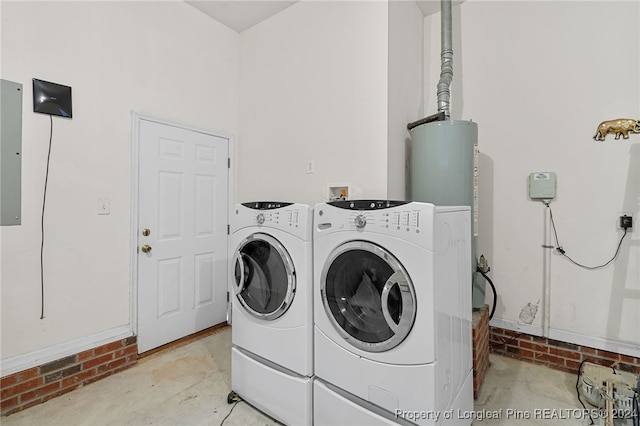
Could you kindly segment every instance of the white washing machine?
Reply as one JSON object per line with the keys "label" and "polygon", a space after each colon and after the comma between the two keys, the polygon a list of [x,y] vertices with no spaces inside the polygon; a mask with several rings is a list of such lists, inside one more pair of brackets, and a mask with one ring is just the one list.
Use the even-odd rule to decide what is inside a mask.
{"label": "white washing machine", "polygon": [[312,294],[312,207],[302,204],[275,202],[250,202],[234,206],[230,232],[230,288],[232,335],[232,390],[242,398],[270,416],[288,425],[306,425],[312,422],[313,333]]}
{"label": "white washing machine", "polygon": [[440,207],[425,203],[396,201],[358,200],[319,204],[314,207],[314,352],[316,381],[314,385],[314,424],[319,425],[344,424],[369,424],[470,425],[473,407],[470,207]]}

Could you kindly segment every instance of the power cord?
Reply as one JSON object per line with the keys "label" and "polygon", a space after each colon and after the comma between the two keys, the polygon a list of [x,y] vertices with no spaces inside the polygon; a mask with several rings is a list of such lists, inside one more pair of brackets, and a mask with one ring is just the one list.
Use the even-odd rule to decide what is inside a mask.
{"label": "power cord", "polygon": [[486,273],[490,272],[490,268],[483,254],[478,260],[477,265],[476,272],[481,274],[489,283],[493,293],[493,302],[491,311],[489,317],[489,321],[493,318],[497,304],[497,292],[494,284],[490,278],[489,278]]}
{"label": "power cord", "polygon": [[[493,294],[493,299],[492,308],[489,317],[490,321],[493,317],[496,309],[497,303],[497,292],[494,284],[490,278],[488,277],[486,273],[479,269],[476,271],[481,274],[488,282],[492,290]],[[487,271],[487,273],[490,269],[490,267]]]}
{"label": "power cord", "polygon": [[222,426],[231,414],[236,406],[241,402],[244,400],[240,399],[233,404],[233,405],[228,414],[224,417],[219,426]]}
{"label": "power cord", "polygon": [[45,177],[42,208],[41,221],[41,239],[40,262],[41,288],[41,315],[40,319],[44,319],[44,307],[45,303],[44,288],[44,251],[45,231],[44,224],[46,200],[47,189],[49,170],[51,151],[52,144],[53,122],[52,115],[49,113],[50,121],[50,134]]}
{"label": "power cord", "polygon": [[233,404],[232,408],[230,410],[228,414],[224,417],[219,426],[222,426],[224,423],[229,417],[238,403],[243,401],[243,399],[234,391],[230,391],[228,395],[227,396],[227,403],[229,404]]}
{"label": "power cord", "polygon": [[577,262],[567,255],[565,250],[560,245],[556,228],[551,207],[549,202],[545,201],[543,202],[549,210],[550,219],[554,233],[555,241],[555,249],[564,257],[574,264],[580,267],[591,270],[600,269],[606,267],[616,260],[618,256],[622,243],[627,234],[627,227],[624,228],[624,232],[617,246],[615,253],[612,258],[605,263],[597,266],[588,266]]}
{"label": "power cord", "polygon": [[480,271],[479,271],[482,276],[488,281],[493,292],[493,303],[491,311],[489,317],[489,321],[493,318],[497,305],[497,292],[494,284],[490,278],[484,272]]}
{"label": "power cord", "polygon": [[527,333],[518,333],[518,334],[510,339],[507,340],[507,339],[500,341],[502,342],[491,343],[490,346],[492,347],[496,347],[504,345],[507,345],[515,341],[520,337]]}

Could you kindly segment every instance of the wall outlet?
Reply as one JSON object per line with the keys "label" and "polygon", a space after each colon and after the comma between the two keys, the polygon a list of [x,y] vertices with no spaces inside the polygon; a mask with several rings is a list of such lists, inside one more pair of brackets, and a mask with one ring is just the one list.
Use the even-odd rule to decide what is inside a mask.
{"label": "wall outlet", "polygon": [[620,218],[619,224],[620,228],[625,229],[632,228],[633,226],[633,217],[630,215],[621,215]]}
{"label": "wall outlet", "polygon": [[[634,213],[630,211],[617,211],[616,224],[617,229],[625,229],[625,227],[630,230],[633,226],[633,222],[635,222]],[[627,219],[622,220],[625,216]],[[630,227],[629,225],[630,222]]]}
{"label": "wall outlet", "polygon": [[305,168],[307,174],[312,174],[316,171],[315,170],[314,160],[307,160]]}

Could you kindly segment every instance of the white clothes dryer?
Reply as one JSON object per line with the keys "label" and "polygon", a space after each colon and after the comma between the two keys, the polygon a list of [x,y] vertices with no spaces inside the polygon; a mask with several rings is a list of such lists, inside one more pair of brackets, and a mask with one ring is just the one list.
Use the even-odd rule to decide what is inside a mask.
{"label": "white clothes dryer", "polygon": [[318,426],[338,421],[333,415],[340,412],[342,424],[371,424],[470,425],[473,410],[471,265],[470,207],[440,207],[425,203],[396,201],[358,200],[317,204],[314,209],[314,351],[316,382],[314,386],[314,421]]}
{"label": "white clothes dryer", "polygon": [[234,206],[230,228],[229,264],[232,335],[232,388],[240,397],[275,419],[290,425],[312,423],[313,332],[312,297],[312,207],[302,204],[275,202],[250,202]]}

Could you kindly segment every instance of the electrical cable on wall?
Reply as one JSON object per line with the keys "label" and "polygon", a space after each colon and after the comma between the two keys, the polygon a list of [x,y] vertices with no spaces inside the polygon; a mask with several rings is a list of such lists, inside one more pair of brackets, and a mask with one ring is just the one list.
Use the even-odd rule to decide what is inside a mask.
{"label": "electrical cable on wall", "polygon": [[49,115],[50,119],[50,134],[46,168],[44,187],[41,220],[41,246],[40,255],[41,289],[41,315],[40,319],[44,319],[44,307],[45,303],[44,288],[44,252],[45,230],[44,224],[46,201],[47,188],[49,171],[50,160],[52,143],[53,123],[52,115]]}
{"label": "electrical cable on wall", "polygon": [[33,99],[33,112],[49,115],[50,121],[50,133],[44,187],[41,220],[41,239],[40,262],[41,288],[41,314],[40,319],[44,319],[45,296],[44,277],[44,257],[45,227],[44,223],[45,217],[46,200],[53,131],[53,115],[72,119],[72,104],[71,87],[34,78],[32,79]]}
{"label": "electrical cable on wall", "polygon": [[591,270],[599,269],[604,268],[614,262],[618,256],[622,243],[627,234],[627,227],[624,227],[624,233],[620,239],[615,252],[612,258],[603,264],[595,266],[588,266],[580,263],[568,256],[562,246],[560,245],[556,228],[555,223],[553,217],[552,210],[548,201],[544,201],[544,203],[549,210],[549,215],[551,222],[555,240],[555,247],[556,251],[560,253],[564,257],[574,264],[580,267]]}
{"label": "electrical cable on wall", "polygon": [[490,270],[488,263],[483,255],[481,255],[477,262],[476,272],[482,275],[489,283],[493,293],[493,299],[492,308],[490,312],[489,319],[490,321],[493,317],[496,309],[497,303],[497,293],[496,288],[494,284],[487,274]]}
{"label": "electrical cable on wall", "polygon": [[512,343],[522,336],[526,334],[526,333],[521,332],[509,339],[505,339],[491,343],[490,344],[491,347],[496,347],[506,345],[508,345]]}
{"label": "electrical cable on wall", "polygon": [[481,274],[487,281],[489,283],[493,293],[493,302],[491,311],[489,317],[490,321],[493,317],[496,309],[497,303],[497,292],[494,284],[491,279],[487,276],[487,274],[479,269],[476,271]]}

